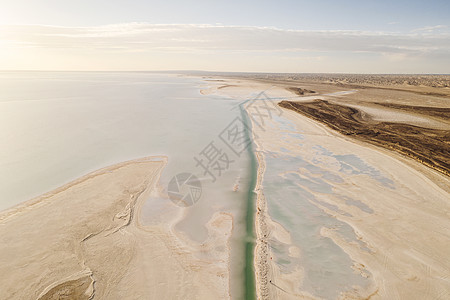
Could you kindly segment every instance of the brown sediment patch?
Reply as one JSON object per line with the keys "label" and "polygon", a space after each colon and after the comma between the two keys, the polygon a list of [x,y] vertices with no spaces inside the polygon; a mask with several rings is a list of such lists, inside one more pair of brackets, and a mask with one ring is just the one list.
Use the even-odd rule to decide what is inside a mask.
{"label": "brown sediment patch", "polygon": [[305,89],[296,87],[288,87],[287,90],[292,92],[296,94],[297,95],[302,96],[306,94],[315,94],[316,92],[312,90]]}
{"label": "brown sediment patch", "polygon": [[229,84],[225,85],[218,87],[218,89],[220,89],[232,87],[239,87],[236,85]]}
{"label": "brown sediment patch", "polygon": [[[365,121],[361,116],[361,111],[351,107],[333,103],[323,100],[315,100],[310,102],[303,102],[283,101],[279,103],[281,107],[295,111],[308,117],[320,122],[333,129],[345,135],[379,146],[392,150],[412,158],[431,168],[432,168],[450,177],[450,131],[437,129],[425,128],[403,123]],[[438,109],[428,108],[429,113],[430,112],[444,115],[445,112]]]}

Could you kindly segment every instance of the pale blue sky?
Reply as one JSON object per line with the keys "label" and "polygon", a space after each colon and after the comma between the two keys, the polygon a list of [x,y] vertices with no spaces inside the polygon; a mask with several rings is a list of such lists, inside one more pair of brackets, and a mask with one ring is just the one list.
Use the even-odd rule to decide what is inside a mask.
{"label": "pale blue sky", "polygon": [[399,30],[406,31],[427,26],[450,24],[450,1],[446,0],[436,1],[386,1],[324,0],[270,1],[266,0],[250,1],[242,1],[230,0],[225,1],[195,0],[191,1],[181,0],[172,1],[132,0],[78,0],[74,1],[54,0],[9,0],[0,2],[3,9],[1,23],[24,23],[72,26],[87,26],[119,23],[138,22],[169,24],[210,24],[221,23],[225,25],[272,26],[287,29],[322,30]]}
{"label": "pale blue sky", "polygon": [[[309,72],[440,73],[450,73],[450,1],[228,1],[201,1],[83,0],[74,1],[54,0],[0,0],[0,69],[89,69],[110,70],[197,69],[235,71]],[[171,28],[155,28],[155,24],[169,24]]]}

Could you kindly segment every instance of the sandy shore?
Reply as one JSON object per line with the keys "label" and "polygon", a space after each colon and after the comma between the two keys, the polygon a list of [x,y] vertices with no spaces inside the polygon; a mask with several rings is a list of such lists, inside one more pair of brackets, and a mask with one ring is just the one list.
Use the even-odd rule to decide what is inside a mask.
{"label": "sandy shore", "polygon": [[[191,243],[174,232],[170,223],[152,226],[143,226],[139,220],[141,206],[151,193],[155,193],[158,180],[167,159],[163,157],[151,157],[122,163],[93,172],[58,189],[0,214],[0,299],[222,299],[229,298],[229,260],[228,241],[232,228],[232,217],[224,213],[216,213],[208,223],[209,239],[201,246]],[[198,255],[207,251],[208,255]]]}
{"label": "sandy shore", "polygon": [[[335,297],[342,299],[444,299],[450,294],[449,268],[450,262],[447,255],[450,251],[450,212],[449,193],[444,187],[450,185],[449,178],[413,160],[387,150],[348,138],[315,121],[291,111],[283,110],[283,118],[298,128],[296,133],[308,137],[301,147],[295,138],[280,138],[288,130],[277,127],[276,122],[268,122],[263,129],[253,126],[257,147],[256,152],[259,163],[257,186],[257,201],[255,262],[256,282],[258,299],[317,299],[314,295],[301,288],[306,273],[302,267],[289,273],[283,272],[281,266],[274,261],[273,240],[289,248],[291,257],[302,259],[302,249],[293,244],[290,232],[272,220],[264,192],[265,154],[271,152],[281,156],[288,151],[293,157],[300,156],[313,161],[319,144],[337,155],[354,154],[376,168],[394,183],[390,188],[365,176],[342,175],[343,182],[333,184],[333,194],[325,194],[303,187],[319,201],[313,203],[329,216],[350,225],[357,238],[355,242],[342,235],[337,229],[323,225],[319,234],[324,238],[330,239],[351,258],[353,271],[371,283],[364,288],[353,286]],[[267,89],[270,97],[279,98],[286,97],[285,86],[279,86],[275,83],[254,82],[250,85],[244,80],[234,78],[220,82],[223,88],[210,88],[208,93],[218,93],[241,99]],[[324,171],[336,174],[340,171],[334,159],[325,157],[324,161],[317,162]],[[311,100],[318,96],[298,97],[291,92],[287,97],[291,100]],[[344,94],[328,95],[324,98],[346,102]],[[310,176],[307,170],[293,170],[301,177]],[[349,199],[358,199],[359,207],[344,201],[345,197]],[[351,98],[359,98],[356,92]],[[260,112],[265,108],[260,105]]]}

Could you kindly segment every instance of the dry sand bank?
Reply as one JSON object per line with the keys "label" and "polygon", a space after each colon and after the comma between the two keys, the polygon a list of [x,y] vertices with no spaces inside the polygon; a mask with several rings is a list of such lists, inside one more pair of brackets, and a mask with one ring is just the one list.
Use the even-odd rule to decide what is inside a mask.
{"label": "dry sand bank", "polygon": [[203,245],[199,246],[176,234],[172,229],[171,223],[143,227],[139,221],[140,209],[143,203],[155,190],[160,174],[166,163],[166,157],[151,157],[122,163],[96,171],[58,189],[0,214],[0,299],[212,299],[229,299],[229,256],[228,241],[232,228],[232,216],[222,213],[216,213],[207,225],[210,237]]}
{"label": "dry sand bank", "polygon": [[228,74],[223,74],[219,76],[242,80],[242,79],[251,80],[273,85],[289,87],[298,87],[299,85],[304,89],[312,89],[320,93],[324,89],[329,90],[340,89],[338,90],[349,89],[359,89],[369,91],[384,91],[387,95],[398,92],[407,92],[421,97],[426,96],[434,96],[446,99],[450,98],[450,75],[416,75],[412,74],[408,75],[392,74],[318,74],[289,74],[257,73],[253,74],[237,73],[232,75]]}
{"label": "dry sand bank", "polygon": [[[412,169],[397,159],[397,155],[374,148],[354,143],[346,138],[299,116],[287,113],[283,115],[297,124],[298,128],[307,128],[307,124],[312,125],[309,134],[315,137],[317,142],[336,153],[343,149],[366,159],[374,166],[393,179],[398,187],[393,191],[372,182],[362,176],[354,178],[349,177],[342,183],[334,186],[332,195],[313,193],[318,199],[339,208],[338,213],[324,206],[320,207],[327,213],[348,224],[353,228],[359,239],[371,251],[366,251],[361,246],[347,240],[332,228],[322,227],[321,235],[330,238],[350,256],[355,263],[355,268],[366,268],[372,275],[373,285],[365,291],[357,291],[353,294],[341,295],[345,299],[349,298],[392,299],[432,299],[450,295],[450,282],[448,278],[450,263],[447,256],[450,250],[450,212],[450,194],[415,170],[427,171],[427,167],[415,162],[416,168]],[[353,199],[358,199],[374,213],[366,213],[340,199],[336,195],[345,195]],[[269,149],[268,145],[276,145],[276,133],[265,137],[261,132],[257,132],[267,141],[264,148]],[[450,184],[448,177],[435,173],[433,178]],[[331,171],[334,164],[330,161],[324,163],[324,167],[329,165]],[[321,132],[327,133],[322,138]]]}
{"label": "dry sand bank", "polygon": [[[312,295],[299,289],[303,280],[304,272],[300,269],[288,274],[282,272],[279,266],[271,259],[274,254],[271,250],[270,239],[275,239],[290,245],[289,232],[273,221],[267,210],[263,181],[265,169],[264,154],[268,151],[281,153],[282,148],[301,155],[308,155],[308,148],[313,154],[315,145],[319,144],[338,154],[349,152],[356,154],[394,180],[396,188],[392,190],[374,182],[363,176],[346,177],[342,183],[334,186],[332,195],[308,191],[325,203],[338,207],[338,212],[331,210],[326,206],[319,207],[331,216],[350,225],[359,239],[358,243],[350,242],[332,228],[323,227],[319,235],[331,239],[352,258],[355,272],[368,277],[373,283],[365,289],[358,289],[339,295],[344,299],[444,299],[450,295],[450,282],[449,277],[450,261],[447,256],[450,251],[450,195],[442,186],[450,186],[449,177],[440,174],[411,159],[405,159],[396,153],[350,139],[317,122],[292,111],[285,110],[282,115],[301,129],[298,133],[308,136],[309,141],[300,150],[295,139],[288,141],[279,139],[282,132],[269,124],[261,131],[254,125],[254,133],[257,137],[257,155],[259,163],[257,186],[257,215],[255,219],[257,239],[255,251],[255,268],[257,284],[257,294],[260,299],[315,299]],[[229,79],[220,83],[232,86],[228,95],[226,86],[214,92],[242,99],[263,90],[269,90],[269,94],[277,98],[286,94],[275,94],[286,85],[273,88],[274,82],[255,82],[249,87],[243,80]],[[348,204],[336,195],[345,195],[358,200],[373,213],[368,213],[355,206]],[[336,164],[331,160],[321,162],[323,169],[336,172]],[[292,245],[292,257],[301,256],[301,250]],[[326,97],[345,102],[347,96]],[[299,97],[295,100],[311,100],[311,97]],[[446,103],[441,99],[437,99],[433,104]],[[321,86],[321,93],[325,94],[327,90]],[[303,88],[315,90],[310,85]],[[291,93],[288,98],[297,97]],[[358,93],[351,95],[352,99],[356,97]],[[385,99],[375,98],[378,102]],[[239,84],[244,86],[239,91]]]}
{"label": "dry sand bank", "polygon": [[[327,101],[331,104],[356,108],[359,112],[356,117],[371,124],[380,123],[396,123],[393,127],[406,127],[410,128],[409,132],[416,138],[413,132],[417,132],[433,144],[440,144],[440,157],[448,162],[448,147],[450,127],[450,102],[448,98],[450,94],[450,75],[380,75],[324,74],[237,74],[232,77],[220,77],[220,81],[214,82],[215,86],[209,89],[210,93],[220,93],[239,99],[247,99],[264,90],[272,91],[271,97],[282,100],[294,101],[299,103],[313,101],[318,99]],[[419,159],[427,165],[434,168],[434,164],[428,160],[434,160],[433,147],[426,151],[433,153],[424,157],[419,157],[412,151],[401,151],[403,155],[396,156],[415,169],[417,164],[411,163],[411,159]],[[450,192],[450,187],[439,177],[434,177],[434,170],[420,169],[421,173],[438,184],[443,189]],[[399,136],[399,142],[410,143],[405,137]],[[301,95],[295,91],[309,91]],[[438,169],[448,172],[440,167]]]}

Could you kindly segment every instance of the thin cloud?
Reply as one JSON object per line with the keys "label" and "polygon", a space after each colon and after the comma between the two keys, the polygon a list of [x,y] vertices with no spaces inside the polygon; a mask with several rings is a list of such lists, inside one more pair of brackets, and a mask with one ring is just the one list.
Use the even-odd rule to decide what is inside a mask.
{"label": "thin cloud", "polygon": [[[381,57],[388,57],[394,60],[405,60],[419,57],[423,60],[450,57],[450,33],[442,30],[446,27],[442,25],[423,28],[407,33],[340,30],[322,30],[318,31],[302,30],[287,30],[270,27],[254,27],[199,24],[166,24],[127,23],[88,27],[70,27],[35,25],[0,25],[0,46],[9,50],[32,49],[39,49],[39,53],[48,54],[58,53],[62,60],[65,52],[89,59],[89,55],[98,57],[105,53],[124,53],[123,59],[132,60],[126,53],[158,54],[171,55],[170,61],[186,59],[182,54],[211,54],[211,64],[217,63],[218,57],[241,54],[245,57],[252,57],[252,53],[269,57],[273,60],[292,57],[296,53],[304,57],[333,57],[358,55],[365,53]],[[447,64],[448,60],[442,62],[441,66]]]}
{"label": "thin cloud", "polygon": [[[416,30],[413,35],[384,32],[347,31],[318,31],[286,30],[262,27],[248,27],[213,25],[129,23],[92,27],[59,27],[36,25],[2,26],[0,35],[1,39],[17,41],[17,45],[25,43],[28,45],[33,44],[38,47],[59,48],[79,48],[81,43],[84,47],[111,47],[140,48],[135,50],[149,50],[163,47],[168,48],[186,48],[204,50],[220,49],[224,50],[283,51],[303,51],[396,52],[400,49],[411,53],[418,52],[422,49],[448,51],[450,47],[449,34],[433,35],[427,35],[426,33],[445,26],[440,25]],[[426,32],[421,34],[417,32]]]}
{"label": "thin cloud", "polygon": [[449,27],[445,25],[436,25],[434,26],[429,26],[418,28],[411,31],[414,32],[424,32],[431,33],[437,31],[437,30],[446,29]]}

